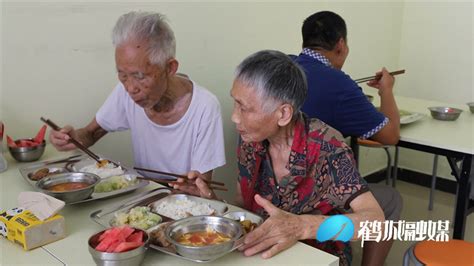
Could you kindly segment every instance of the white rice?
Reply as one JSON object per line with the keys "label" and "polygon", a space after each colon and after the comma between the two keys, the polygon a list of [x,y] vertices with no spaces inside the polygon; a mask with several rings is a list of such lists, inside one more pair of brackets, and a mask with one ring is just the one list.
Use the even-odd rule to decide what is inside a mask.
{"label": "white rice", "polygon": [[184,218],[191,216],[206,215],[212,215],[216,213],[216,210],[210,207],[209,203],[203,203],[187,200],[189,199],[179,200],[174,201],[166,200],[153,204],[153,211],[161,215],[166,216],[172,219],[176,220]]}
{"label": "white rice", "polygon": [[108,177],[120,175],[124,174],[124,170],[120,167],[121,166],[117,167],[112,163],[108,163],[105,165],[101,167],[97,167],[96,163],[92,164],[84,167],[80,169],[80,172],[84,172],[96,174],[97,175],[103,179]]}

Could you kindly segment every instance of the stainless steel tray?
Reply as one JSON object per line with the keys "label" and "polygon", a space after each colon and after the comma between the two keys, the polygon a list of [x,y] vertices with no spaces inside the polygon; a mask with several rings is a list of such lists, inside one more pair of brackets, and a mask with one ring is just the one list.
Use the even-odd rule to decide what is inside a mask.
{"label": "stainless steel tray", "polygon": [[[48,168],[51,170],[56,170],[62,172],[70,172],[76,170],[70,166],[91,159],[85,155],[75,155],[65,158],[45,161],[29,164],[23,167],[19,168],[20,173],[27,182],[36,189],[37,189],[36,185],[37,181],[30,179],[31,175],[40,169],[44,168]],[[76,204],[90,201],[112,197],[128,193],[133,191],[137,189],[148,185],[149,181],[140,179],[136,184],[130,186],[123,189],[107,192],[98,193],[94,192],[89,198],[76,202],[68,203],[66,204]],[[125,175],[134,174],[135,173],[122,166],[125,171]]]}
{"label": "stainless steel tray", "polygon": [[[154,190],[146,192],[131,199],[126,203],[95,211],[96,212],[91,213],[90,218],[97,223],[107,228],[111,226],[111,222],[116,212],[126,212],[134,207],[141,206],[151,206],[157,202],[187,198],[189,200],[195,200],[201,202],[209,203],[212,208],[216,209],[218,216],[234,217],[238,217],[242,216],[258,224],[262,223],[263,219],[257,215],[247,211],[227,212],[228,206],[223,202],[205,199],[193,196],[181,194],[173,194],[170,188],[159,188]],[[179,254],[172,248],[162,247],[151,243],[149,247],[169,255],[193,262],[204,263],[213,261],[231,252],[240,247],[243,243],[243,237],[237,241],[236,241],[233,248],[219,257],[214,258],[211,260],[197,260],[184,257]],[[159,214],[163,218],[162,223],[147,230],[149,232],[153,231],[164,222],[174,221],[173,219]]]}

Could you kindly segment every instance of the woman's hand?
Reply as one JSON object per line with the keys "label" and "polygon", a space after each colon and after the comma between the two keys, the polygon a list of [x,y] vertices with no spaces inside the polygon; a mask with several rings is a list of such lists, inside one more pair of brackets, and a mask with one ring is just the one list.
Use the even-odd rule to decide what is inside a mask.
{"label": "woman's hand", "polygon": [[172,183],[174,189],[182,191],[186,193],[198,196],[204,198],[213,199],[217,198],[213,190],[209,188],[209,187],[205,181],[209,179],[206,176],[197,171],[190,171],[187,175],[187,179],[182,178],[178,178],[177,181]]}
{"label": "woman's hand", "polygon": [[256,202],[267,211],[270,216],[264,223],[251,232],[246,235],[244,239],[244,245],[239,250],[244,251],[244,256],[251,256],[263,251],[262,258],[269,258],[286,249],[295,244],[298,240],[303,239],[304,224],[298,215],[292,214],[282,210],[273,205],[271,202],[263,198],[259,195],[255,195]]}

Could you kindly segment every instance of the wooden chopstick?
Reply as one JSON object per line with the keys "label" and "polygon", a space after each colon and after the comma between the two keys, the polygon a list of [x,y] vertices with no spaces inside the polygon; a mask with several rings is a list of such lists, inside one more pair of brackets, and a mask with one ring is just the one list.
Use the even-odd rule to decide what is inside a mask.
{"label": "wooden chopstick", "polygon": [[[361,83],[373,80],[376,80],[381,78],[381,75],[375,75],[377,76],[372,76],[358,79],[354,80],[357,83]],[[400,70],[396,71],[390,72],[388,73],[392,75],[392,76],[401,74],[405,73],[405,70]]]}
{"label": "wooden chopstick", "polygon": [[[185,175],[178,174],[165,172],[156,170],[149,169],[137,167],[134,167],[135,170],[148,172],[160,174],[181,178],[188,180],[188,177]],[[225,184],[221,182],[210,180],[203,180],[208,184],[212,184],[216,185],[225,186]],[[159,179],[158,177],[157,179]]]}
{"label": "wooden chopstick", "polygon": [[[84,152],[99,163],[101,162],[100,157],[98,156],[83,145],[78,141],[70,136],[70,137],[69,141],[71,142],[78,148]],[[40,117],[41,121],[42,121],[49,126],[54,130],[59,131],[61,130],[61,128],[53,122],[51,120]]]}
{"label": "wooden chopstick", "polygon": [[[165,185],[184,184],[176,181],[165,179],[155,178],[151,177],[147,177],[137,176],[137,180],[138,179],[146,180],[161,184]],[[228,189],[222,186],[212,185],[210,185],[209,188],[215,190],[228,191]],[[185,179],[188,180],[190,179]]]}
{"label": "wooden chopstick", "polygon": [[46,164],[44,165],[49,165],[54,164],[73,161],[75,160],[71,160],[78,157],[82,155],[80,154],[76,154],[78,155],[69,156],[69,157],[57,160],[44,163]]}

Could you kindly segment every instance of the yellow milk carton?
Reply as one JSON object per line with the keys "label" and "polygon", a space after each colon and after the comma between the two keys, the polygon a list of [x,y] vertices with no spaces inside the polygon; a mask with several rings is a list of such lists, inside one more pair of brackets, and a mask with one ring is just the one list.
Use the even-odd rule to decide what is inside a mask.
{"label": "yellow milk carton", "polygon": [[26,251],[58,240],[64,238],[66,234],[65,229],[65,221],[63,216],[56,215],[43,221],[39,220],[34,214],[29,211],[22,208],[14,208],[0,212],[0,234],[9,240],[21,245]]}

